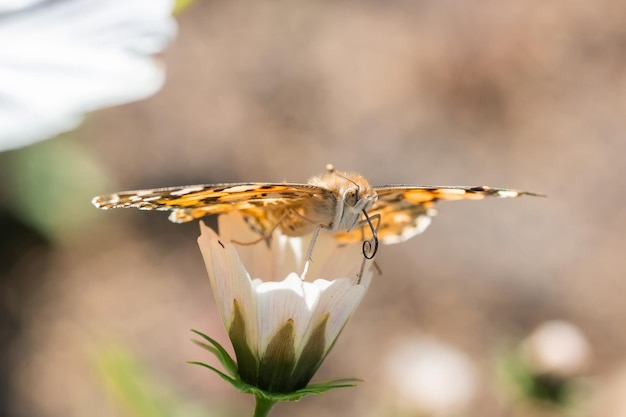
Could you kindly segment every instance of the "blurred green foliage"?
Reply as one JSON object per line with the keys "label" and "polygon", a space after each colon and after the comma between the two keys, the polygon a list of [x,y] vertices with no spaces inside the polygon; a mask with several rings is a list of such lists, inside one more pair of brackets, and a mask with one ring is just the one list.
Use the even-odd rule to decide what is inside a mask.
{"label": "blurred green foliage", "polygon": [[173,11],[174,16],[175,15],[181,12],[186,8],[191,5],[194,1],[195,0],[176,0]]}
{"label": "blurred green foliage", "polygon": [[106,392],[125,417],[213,417],[227,414],[204,409],[200,404],[186,401],[165,383],[159,380],[144,366],[137,359],[131,352],[119,346],[102,349],[98,354],[95,361],[97,374]]}
{"label": "blurred green foliage", "polygon": [[95,221],[97,212],[89,202],[96,190],[109,190],[113,187],[97,160],[74,141],[66,137],[60,137],[55,139],[6,153],[2,155],[2,162],[4,194],[2,200],[4,206],[21,220],[52,240],[61,240],[73,234],[90,222]]}
{"label": "blurred green foliage", "polygon": [[570,416],[579,416],[586,415],[584,411],[584,394],[581,388],[582,382],[580,378],[560,378],[556,376],[536,373],[524,358],[519,349],[511,349],[500,354],[497,360],[497,370],[502,386],[508,389],[509,394],[513,397],[511,403],[514,408],[516,403],[525,409],[531,408],[548,409],[557,415]]}

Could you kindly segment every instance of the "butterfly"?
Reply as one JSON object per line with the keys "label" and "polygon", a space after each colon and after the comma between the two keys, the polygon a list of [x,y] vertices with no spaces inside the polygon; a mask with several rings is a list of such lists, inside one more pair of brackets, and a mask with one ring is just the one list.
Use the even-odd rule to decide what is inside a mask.
{"label": "butterfly", "polygon": [[92,203],[98,208],[104,209],[133,207],[143,210],[171,211],[169,220],[176,223],[183,223],[208,215],[216,215],[237,211],[242,214],[252,229],[259,233],[261,239],[268,237],[276,227],[286,236],[301,236],[313,232],[317,234],[322,228],[332,232],[338,241],[344,243],[363,241],[363,253],[369,260],[376,253],[379,241],[386,244],[403,242],[421,233],[427,228],[436,212],[433,207],[437,201],[476,200],[488,197],[511,198],[527,195],[540,195],[529,192],[482,186],[467,187],[395,185],[371,186],[365,178],[358,173],[337,171],[329,164],[325,174],[311,178],[306,184],[296,183],[264,183],[260,182],[195,185],[121,192],[94,197]]}

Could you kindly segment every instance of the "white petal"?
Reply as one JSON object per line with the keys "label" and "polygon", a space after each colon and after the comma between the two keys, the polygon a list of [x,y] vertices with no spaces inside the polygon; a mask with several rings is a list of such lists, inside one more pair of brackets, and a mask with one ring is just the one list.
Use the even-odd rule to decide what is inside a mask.
{"label": "white petal", "polygon": [[[323,289],[320,299],[311,315],[310,326],[307,330],[307,333],[302,337],[302,341],[306,342],[318,318],[328,314],[329,320],[326,327],[325,342],[325,352],[329,349],[337,338],[350,317],[360,303],[367,289],[367,284],[354,285],[354,280],[346,278],[342,278],[331,281],[321,280],[316,280],[313,284]],[[298,352],[305,346],[297,343],[296,348]],[[369,279],[364,282],[369,284]]]}
{"label": "white petal", "polygon": [[[250,273],[252,277],[261,277],[265,281],[280,281],[292,272],[301,273],[304,267],[303,238],[289,238],[277,232],[272,235],[269,248],[265,240],[251,245],[237,245],[237,250],[242,261]],[[244,243],[257,241],[260,237],[258,233],[252,231],[239,212],[234,211],[218,217],[218,225],[220,236],[228,242],[235,241]]]}
{"label": "white petal", "polygon": [[325,350],[329,349],[362,299],[367,289],[365,284],[355,285],[353,279],[341,278],[330,281],[326,280],[317,280],[312,283],[303,281],[295,274],[290,274],[286,279],[280,282],[270,282],[262,284],[256,288],[257,295],[260,344],[261,348],[261,354],[275,333],[291,318],[294,322],[296,351],[300,353],[319,319],[328,313],[329,319],[326,329]]}
{"label": "white petal", "polygon": [[[270,250],[264,240],[254,244],[248,245],[237,244],[236,248],[242,262],[246,267],[252,277],[262,277],[266,281],[270,280],[274,276],[272,266]],[[218,216],[218,228],[221,239],[227,243],[234,241],[245,243],[257,241],[260,236],[251,229],[244,220],[242,215],[238,212],[232,212],[227,214]],[[283,279],[286,275],[279,278]]]}
{"label": "white petal", "polygon": [[[265,241],[250,245],[236,245],[240,258],[252,277],[260,277],[265,281],[277,281],[282,280],[288,275],[294,272],[300,274],[304,269],[306,255],[312,242],[312,233],[299,237],[288,237],[276,231],[272,235],[269,249]],[[332,233],[321,230],[315,243],[311,261],[307,275],[307,280],[312,281],[317,278],[357,277],[363,258],[361,243],[339,245]],[[251,230],[239,212],[232,212],[218,217],[218,225],[221,238],[226,241],[251,242],[259,239],[259,234]]]}
{"label": "white petal", "polygon": [[312,235],[306,235],[302,237],[288,237],[278,233],[274,233],[271,244],[271,248],[273,268],[273,277],[278,278],[283,277],[292,272],[301,274],[304,268],[306,253],[312,237]]}
{"label": "white petal", "polygon": [[276,332],[289,320],[293,320],[297,346],[305,335],[312,316],[312,312],[317,304],[322,290],[317,286],[307,282],[303,282],[297,274],[291,273],[285,280],[278,282],[265,282],[255,289],[258,309],[258,324],[260,344],[260,355],[262,356],[267,345]]}
{"label": "white petal", "polygon": [[319,272],[315,273],[316,266],[320,264],[318,255],[315,253],[315,261],[311,271],[310,275],[314,277],[320,277],[330,279],[334,277],[355,277],[360,270],[364,258],[362,246],[362,242],[338,246],[333,237],[331,242],[326,243],[331,250],[325,262],[320,265]]}
{"label": "white petal", "polygon": [[214,231],[206,226],[203,222],[200,222],[201,234],[198,241],[207,269],[210,281],[224,325],[229,331],[233,317],[233,300],[238,300],[242,308],[246,323],[246,331],[250,347],[255,350],[258,343],[258,331],[256,327],[256,302],[253,298],[252,283],[248,274],[238,256],[235,248],[231,244],[223,243]]}

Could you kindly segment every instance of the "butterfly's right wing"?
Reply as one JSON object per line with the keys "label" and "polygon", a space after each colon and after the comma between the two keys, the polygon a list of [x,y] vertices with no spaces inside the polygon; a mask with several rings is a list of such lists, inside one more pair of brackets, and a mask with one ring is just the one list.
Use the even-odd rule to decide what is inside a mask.
{"label": "butterfly's right wing", "polygon": [[[432,208],[434,204],[433,198],[418,202],[407,199],[407,192],[412,189],[405,187],[395,187],[393,188],[376,188],[378,198],[376,203],[366,212],[377,232],[377,236],[380,242],[387,244],[399,243],[407,240],[414,236],[423,232],[430,224],[432,216],[436,215],[436,211]],[[359,227],[347,232],[339,233],[335,237],[341,242],[354,242],[373,239],[370,227]]]}
{"label": "butterfly's right wing", "polygon": [[[377,235],[380,242],[390,244],[403,242],[421,233],[430,225],[431,219],[437,212],[433,207],[437,201],[478,200],[488,197],[506,198],[517,197],[523,195],[538,195],[533,193],[514,190],[493,188],[481,186],[473,187],[457,187],[392,185],[390,186],[374,187],[378,195],[378,200],[367,213],[376,226],[376,218],[379,217]],[[368,227],[356,229],[346,233],[337,234],[338,241],[351,242],[366,239],[371,239],[372,235]]]}

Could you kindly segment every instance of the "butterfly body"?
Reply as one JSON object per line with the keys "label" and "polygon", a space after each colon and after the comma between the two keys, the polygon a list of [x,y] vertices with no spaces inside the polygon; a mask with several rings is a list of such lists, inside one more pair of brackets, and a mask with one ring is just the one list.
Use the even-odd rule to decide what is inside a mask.
{"label": "butterfly body", "polygon": [[[431,217],[435,214],[433,206],[439,200],[481,199],[487,197],[516,197],[526,194],[535,194],[515,190],[484,187],[450,187],[393,185],[372,187],[365,178],[356,173],[336,171],[329,166],[327,173],[310,179],[307,184],[291,183],[240,183],[186,186],[121,192],[97,197],[91,201],[95,206],[102,209],[135,207],[144,210],[159,210],[172,211],[169,218],[172,222],[181,223],[208,215],[223,214],[233,211],[241,212],[253,229],[263,236],[276,228],[288,236],[301,236],[321,228],[330,231],[340,242],[352,242],[370,239],[375,232],[382,243],[396,243],[404,241],[420,233],[429,225]],[[374,219],[375,226],[363,227],[370,219]]]}

